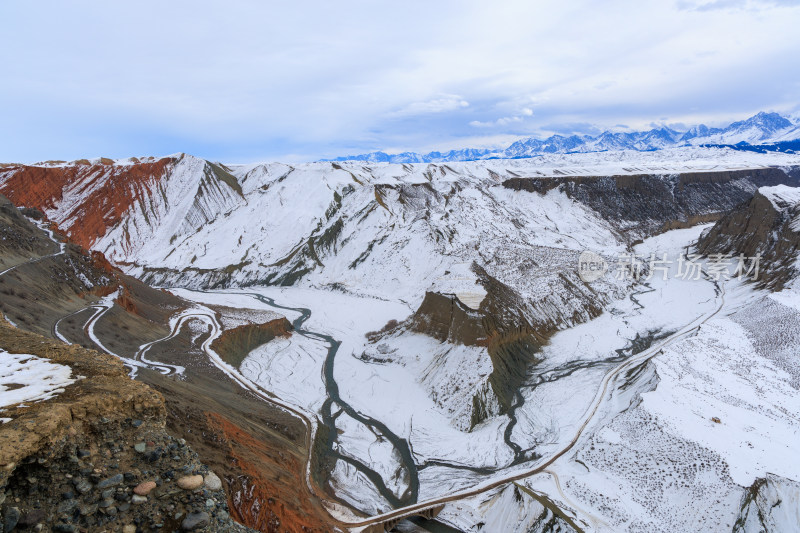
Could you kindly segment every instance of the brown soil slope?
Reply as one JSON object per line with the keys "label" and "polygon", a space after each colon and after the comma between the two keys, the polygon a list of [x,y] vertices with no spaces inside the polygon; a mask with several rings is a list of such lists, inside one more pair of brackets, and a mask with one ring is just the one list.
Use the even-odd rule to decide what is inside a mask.
{"label": "brown soil slope", "polygon": [[[0,427],[0,504],[6,531],[31,527],[41,531],[74,531],[121,530],[125,526],[139,531],[165,528],[184,529],[196,522],[203,531],[246,531],[230,519],[225,495],[213,481],[213,476],[192,450],[165,431],[166,411],[163,397],[145,384],[131,380],[120,362],[114,357],[44,338],[0,323],[0,347],[9,352],[31,354],[71,368],[73,377],[83,376],[50,400],[6,408],[1,415],[13,419]],[[183,488],[182,484],[191,475],[203,481],[197,490]],[[147,496],[139,496],[139,484],[150,483]]]}

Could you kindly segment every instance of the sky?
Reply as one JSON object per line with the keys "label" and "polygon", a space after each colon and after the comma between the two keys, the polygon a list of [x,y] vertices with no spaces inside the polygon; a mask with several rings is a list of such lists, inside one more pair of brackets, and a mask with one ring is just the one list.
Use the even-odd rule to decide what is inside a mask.
{"label": "sky", "polygon": [[22,162],[104,156],[115,158],[183,152],[232,164],[272,160],[295,162],[382,150],[389,152],[443,150],[466,147],[503,147],[521,137],[646,128],[663,124],[679,128],[695,124],[724,125],[764,110],[800,114],[800,0],[496,0],[439,0],[392,2],[361,0],[225,1],[140,1],[135,2],[4,0],[0,4],[0,121],[0,162]]}

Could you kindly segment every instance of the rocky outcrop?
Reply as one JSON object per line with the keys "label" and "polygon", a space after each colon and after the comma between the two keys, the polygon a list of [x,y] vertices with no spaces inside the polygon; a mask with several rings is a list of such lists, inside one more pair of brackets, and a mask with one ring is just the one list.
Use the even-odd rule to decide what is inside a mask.
{"label": "rocky outcrop", "polygon": [[796,222],[800,213],[800,196],[796,195],[800,189],[788,187],[768,187],[760,190],[748,201],[723,217],[706,233],[699,240],[697,250],[703,255],[721,254],[735,256],[755,257],[757,253],[761,255],[757,284],[773,290],[780,290],[798,275],[797,259],[800,248],[800,226]]}
{"label": "rocky outcrop", "polygon": [[[556,329],[571,324],[573,320],[578,323],[598,316],[602,310],[603,300],[595,294],[592,288],[576,279],[561,279],[562,283],[570,288],[572,296],[581,302],[584,315],[576,317],[569,316],[553,317],[539,308],[540,301],[529,301],[512,288],[491,275],[480,264],[474,263],[470,268],[476,277],[476,283],[482,286],[487,294],[476,309],[470,308],[455,295],[428,291],[418,309],[407,321],[407,327],[412,331],[426,334],[443,342],[473,346],[494,347],[508,339],[531,335],[539,342],[544,342]],[[563,278],[563,273],[555,276]]]}
{"label": "rocky outcrop", "polygon": [[211,347],[217,353],[228,363],[237,368],[252,350],[278,337],[290,336],[293,325],[284,317],[261,324],[246,324],[226,330],[216,339],[212,343]]}
{"label": "rocky outcrop", "polygon": [[[491,416],[505,413],[511,408],[517,391],[537,362],[541,347],[554,332],[565,324],[546,320],[536,309],[537,302],[528,302],[511,288],[490,275],[476,263],[470,267],[487,293],[476,310],[468,307],[456,295],[427,292],[421,305],[407,321],[370,339],[374,343],[379,342],[383,335],[395,335],[404,330],[427,335],[445,343],[485,347],[491,362],[492,370],[485,382],[472,396],[472,407],[468,427],[471,428]],[[588,298],[579,291],[591,289],[574,286],[575,296],[584,302],[583,312],[590,318],[602,313],[602,300]]]}
{"label": "rocky outcrop", "polygon": [[503,186],[515,190],[524,190],[542,194],[554,188],[560,188],[570,197],[594,209],[605,219],[613,223],[629,240],[633,241],[694,222],[707,222],[717,220],[732,209],[751,198],[759,187],[778,185],[800,185],[800,176],[796,171],[776,168],[697,172],[663,175],[638,174],[632,175],[513,178],[504,181]]}
{"label": "rocky outcrop", "polygon": [[147,202],[156,189],[158,182],[175,162],[174,158],[163,158],[150,162],[142,162],[125,165],[112,165],[109,160],[94,163],[48,166],[10,166],[0,170],[0,191],[18,206],[34,207],[43,211],[52,210],[68,210],[69,224],[65,229],[72,240],[87,249],[111,227],[117,225],[135,202]]}
{"label": "rocky outcrop", "polygon": [[408,328],[412,331],[428,335],[440,341],[471,346],[480,345],[486,345],[488,340],[483,327],[482,315],[463,304],[455,295],[438,293],[428,291],[425,295],[423,301],[408,322]]}
{"label": "rocky outcrop", "polygon": [[10,327],[0,321],[0,348],[12,353],[30,354],[70,368],[73,376],[82,376],[56,396],[41,402],[10,406],[1,413],[10,420],[0,426],[0,504],[6,531],[28,528],[43,531],[115,530],[128,531],[163,527],[169,530],[246,531],[230,519],[225,494],[217,483],[186,491],[182,479],[194,475],[203,480],[213,480],[213,475],[184,442],[169,435],[165,429],[166,411],[163,397],[145,384],[131,380],[120,362],[114,357],[75,346],[70,346]]}
{"label": "rocky outcrop", "polygon": [[797,528],[798,510],[800,506],[800,483],[789,479],[773,475],[756,479],[752,486],[747,488],[744,496],[741,501],[739,514],[733,527],[733,533],[775,533],[793,530]]}

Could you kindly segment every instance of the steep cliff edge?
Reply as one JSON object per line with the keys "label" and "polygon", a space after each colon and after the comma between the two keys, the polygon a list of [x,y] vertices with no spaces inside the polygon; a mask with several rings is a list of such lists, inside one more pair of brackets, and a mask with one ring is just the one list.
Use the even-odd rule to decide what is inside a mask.
{"label": "steep cliff edge", "polygon": [[739,514],[733,528],[733,533],[750,533],[790,531],[797,528],[799,515],[797,503],[800,499],[800,483],[795,481],[770,474],[765,477],[756,479],[752,486],[748,487],[742,500]]}
{"label": "steep cliff edge", "polygon": [[271,341],[277,337],[284,337],[289,336],[293,326],[286,318],[282,317],[265,323],[257,324],[246,324],[225,330],[211,345],[213,350],[221,355],[226,362],[237,368],[252,350]]}
{"label": "steep cliff edge", "polygon": [[[162,435],[164,419],[169,433],[183,438],[220,477],[232,517],[259,531],[329,531],[329,516],[318,500],[309,496],[304,477],[306,450],[304,428],[300,420],[248,393],[209,363],[200,346],[209,333],[185,326],[168,340],[153,346],[147,354],[150,360],[184,366],[185,374],[166,376],[145,366],[137,367],[137,381],[129,380],[119,359],[87,349],[102,346],[131,361],[142,345],[170,335],[170,318],[191,304],[167,292],[152,288],[114,268],[100,252],[87,252],[74,243],[64,243],[62,236],[49,233],[41,213],[18,209],[0,195],[0,241],[0,295],[0,323],[13,322],[19,329],[6,326],[0,331],[0,345],[15,338],[36,339],[31,349],[25,344],[9,344],[7,349],[35,355],[42,344],[29,331],[51,337],[46,343],[48,352],[69,362],[70,354],[91,353],[100,361],[112,362],[115,381],[87,400],[122,412],[121,398],[129,397],[127,386],[150,392],[159,402],[161,426],[154,434],[142,433],[147,425],[131,426],[131,420],[90,426],[99,441],[144,443],[147,461],[155,450],[175,471],[188,465],[170,461],[192,452],[178,440]],[[221,337],[220,353],[228,358],[240,356],[251,345],[289,332],[289,323],[274,313],[219,309],[222,322],[229,331]],[[12,490],[29,490],[28,478],[51,481],[53,476],[70,475],[75,478],[89,476],[69,469],[85,469],[87,461],[73,462],[74,447],[48,460],[54,474],[24,472],[22,484]],[[84,516],[109,516],[96,501],[84,501],[83,496],[72,498],[63,508],[69,517],[86,505]],[[129,447],[121,450],[95,445],[101,454],[120,454],[119,471],[124,473],[123,460],[135,463]],[[36,421],[26,439],[49,439],[50,426]],[[24,518],[29,509],[20,507],[19,519],[63,521],[61,515],[44,519],[35,507],[31,518]],[[265,323],[234,327],[243,320],[232,311],[261,320]],[[173,531],[182,525],[168,517],[154,521]],[[94,449],[81,438],[78,427],[74,439],[80,449]],[[91,375],[90,371],[79,365],[72,377]],[[143,530],[150,529],[149,514],[142,521]],[[53,336],[74,343],[71,347],[56,341]],[[144,415],[126,414],[127,418],[144,420]],[[70,388],[56,399],[71,398]],[[75,418],[67,408],[65,421]],[[37,424],[42,426],[43,434],[34,433]],[[0,419],[17,416],[0,413]],[[64,411],[54,404],[54,414]],[[17,387],[12,375],[9,387]],[[0,428],[10,429],[16,420]],[[8,433],[13,441],[21,435]],[[149,465],[138,469],[156,471]],[[75,524],[63,523],[65,531]],[[7,391],[0,387],[0,399]],[[42,501],[51,501],[49,492]],[[86,395],[83,388],[76,395]]]}
{"label": "steep cliff edge", "polygon": [[[69,531],[111,529],[118,531],[134,531],[156,528],[214,531],[250,531],[231,520],[220,481],[184,442],[171,436],[165,429],[166,411],[163,397],[145,384],[131,380],[119,360],[111,356],[75,346],[70,346],[14,328],[0,321],[0,342],[0,359],[13,354],[25,354],[68,369],[75,379],[45,400],[6,405],[0,414],[7,421],[0,426],[0,506],[6,531],[29,528],[41,531]],[[24,368],[10,380],[22,378]]]}
{"label": "steep cliff edge", "polygon": [[732,209],[751,198],[759,187],[779,185],[800,186],[800,169],[759,168],[753,169],[695,172],[660,175],[656,174],[533,178],[522,177],[505,180],[502,185],[511,189],[543,193],[558,187],[570,197],[590,207],[612,223],[632,241],[648,237],[669,229],[717,220]]}
{"label": "steep cliff edge", "polygon": [[720,219],[699,241],[697,249],[703,255],[719,254],[736,256],[743,254],[747,257],[761,256],[757,284],[776,291],[782,289],[799,274],[797,260],[800,249],[800,188],[783,186],[761,188],[751,199]]}
{"label": "steep cliff edge", "polygon": [[566,314],[558,315],[542,310],[559,305],[547,298],[528,300],[512,288],[492,276],[476,262],[469,267],[474,279],[474,284],[482,289],[476,300],[475,291],[458,294],[429,290],[418,308],[404,323],[390,324],[382,331],[369,334],[370,349],[361,357],[369,361],[395,361],[402,364],[412,356],[403,346],[409,334],[421,334],[441,342],[441,348],[421,372],[419,378],[436,402],[451,415],[456,426],[465,430],[470,430],[490,417],[505,414],[511,409],[520,386],[541,360],[539,352],[552,334],[569,324],[582,322],[598,316],[611,295],[599,293],[576,277],[563,273],[553,273],[553,284],[565,288],[563,296],[581,309],[572,316],[567,308]]}

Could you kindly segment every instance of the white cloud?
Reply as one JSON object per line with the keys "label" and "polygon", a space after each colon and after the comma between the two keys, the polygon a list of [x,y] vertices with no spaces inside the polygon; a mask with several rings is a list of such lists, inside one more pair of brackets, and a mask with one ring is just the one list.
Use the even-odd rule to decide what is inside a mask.
{"label": "white cloud", "polygon": [[533,116],[533,110],[529,108],[523,108],[517,115],[501,117],[492,121],[484,121],[474,120],[469,122],[470,126],[481,128],[502,127],[508,126],[517,123],[522,123],[525,117]]}
{"label": "white cloud", "polygon": [[495,127],[501,127],[510,125],[516,123],[522,122],[522,117],[518,116],[512,116],[510,117],[502,117],[497,119],[493,121],[489,121],[485,122],[476,120],[468,122],[470,126],[482,128]]}
{"label": "white cloud", "polygon": [[426,101],[410,103],[398,111],[389,113],[389,116],[396,117],[405,117],[435,113],[439,113],[451,111],[468,107],[469,103],[461,97],[457,95],[444,95]]}
{"label": "white cloud", "polygon": [[695,11],[707,11],[737,9],[745,9],[755,11],[767,8],[787,6],[792,7],[800,5],[800,0],[680,0],[676,3],[679,9]]}
{"label": "white cloud", "polygon": [[0,20],[7,22],[0,36],[0,59],[5,83],[0,84],[0,110],[5,124],[0,139],[0,160],[70,159],[88,154],[120,155],[185,151],[218,159],[281,158],[288,154],[326,155],[387,147],[445,145],[481,131],[493,134],[520,135],[537,132],[549,124],[644,125],[655,120],[690,123],[736,120],[762,109],[797,110],[800,72],[790,66],[800,46],[797,0],[689,0],[664,2],[516,0],[492,4],[476,0],[408,1],[401,10],[365,0],[289,3],[242,0],[224,5],[206,0],[161,2],[113,3],[89,0],[69,4],[54,0],[35,2],[0,2]]}

